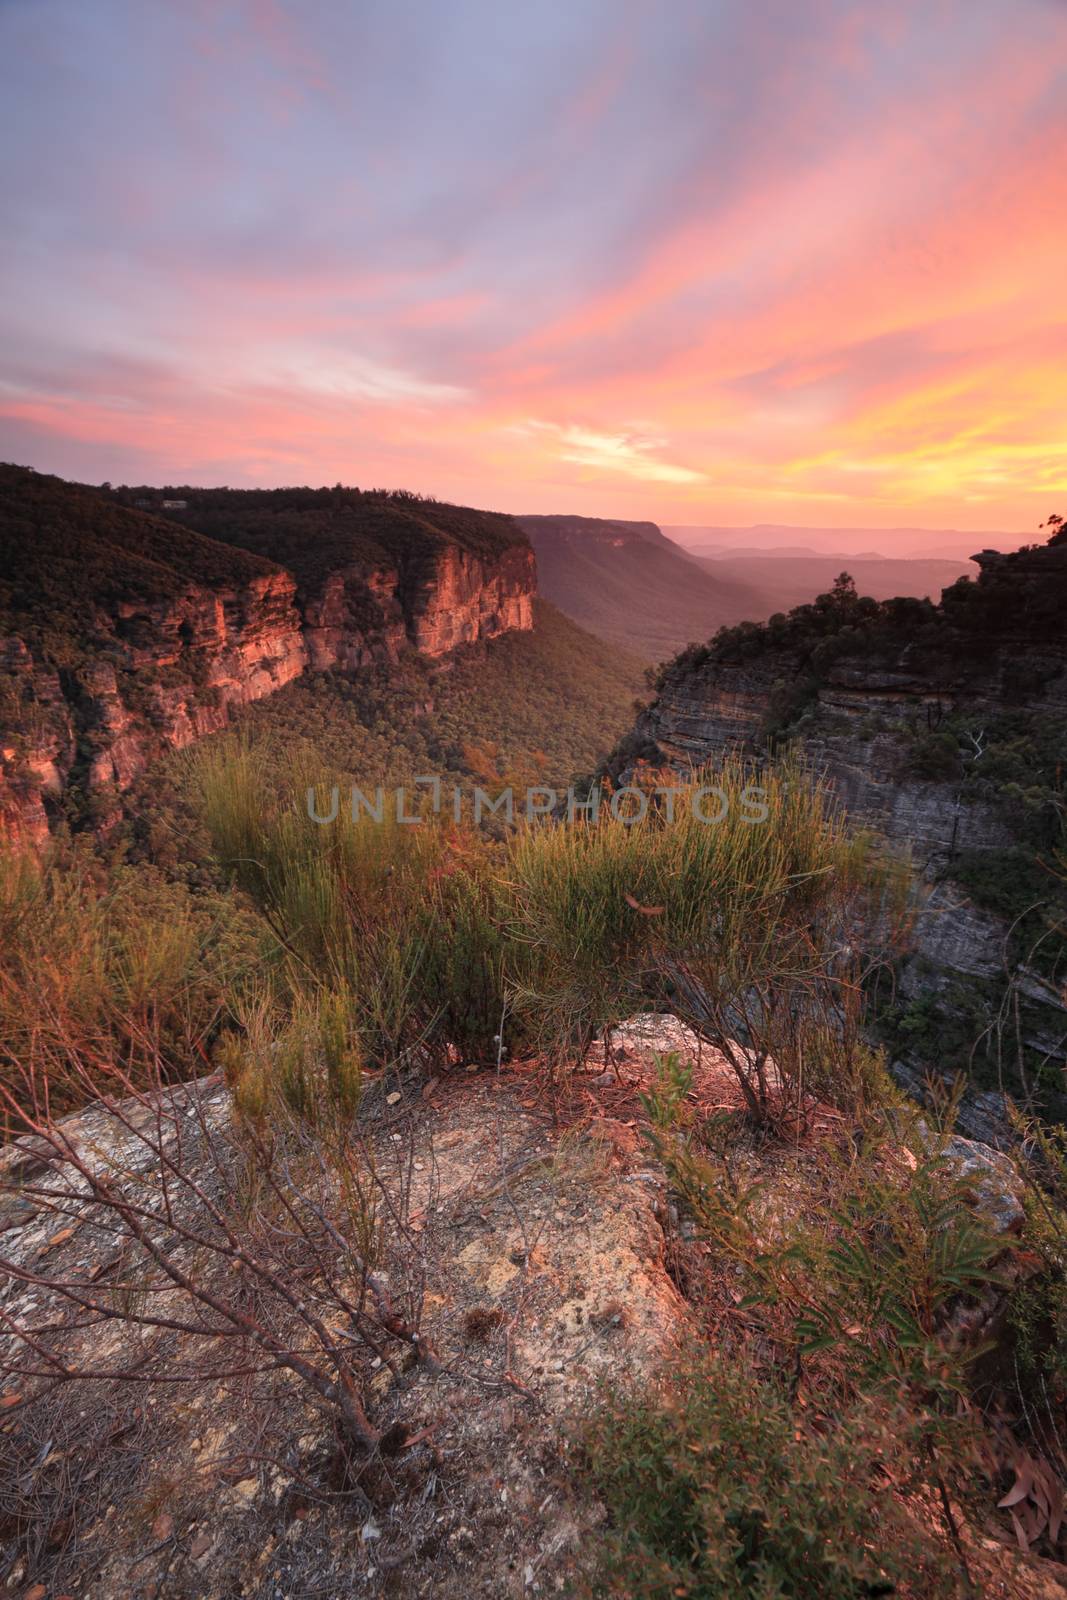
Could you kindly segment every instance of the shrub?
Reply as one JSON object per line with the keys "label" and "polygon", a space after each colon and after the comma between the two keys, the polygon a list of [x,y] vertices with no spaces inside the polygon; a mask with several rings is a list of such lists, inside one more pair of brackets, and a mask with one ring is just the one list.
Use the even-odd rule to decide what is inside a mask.
{"label": "shrub", "polygon": [[283,977],[292,992],[318,985],[350,997],[363,1060],[380,1069],[413,1050],[428,1060],[492,1059],[506,1009],[510,1044],[534,1044],[554,1062],[582,1060],[594,1036],[641,1008],[675,1009],[727,1054],[754,1116],[768,1122],[791,1115],[816,1092],[844,1104],[863,1097],[872,1075],[860,1032],[862,977],[876,929],[882,941],[906,919],[904,873],[874,855],[864,840],[849,841],[819,786],[795,768],[756,774],[740,763],[727,763],[711,784],[679,783],[671,797],[629,795],[623,805],[561,825],[525,825],[499,841],[427,816],[418,827],[342,813],[327,827],[308,817],[304,795],[314,790],[315,767],[295,756],[269,793],[251,745],[215,749],[202,763],[207,816],[221,859],[258,903],[283,952]]}
{"label": "shrub", "polygon": [[[899,864],[879,859],[864,840],[849,841],[819,787],[797,769],[766,770],[759,775],[766,820],[753,822],[753,771],[729,762],[714,777],[723,801],[700,800],[697,781],[679,787],[672,807],[650,805],[643,819],[629,825],[602,809],[598,821],[521,833],[506,856],[508,932],[515,1009],[556,1056],[581,1056],[592,1037],[641,1007],[674,1010],[726,1054],[755,1117],[764,1122],[792,1116],[813,1091],[847,1104],[863,1094],[869,1055],[862,1041],[862,980],[877,946],[902,938],[908,919],[906,872]],[[701,822],[699,806],[723,811],[719,822]]]}
{"label": "shrub", "polygon": [[582,1592],[654,1600],[683,1595],[695,1600],[847,1599],[895,1593],[946,1595],[950,1568],[940,1540],[923,1526],[924,1507],[911,1512],[889,1484],[910,1479],[907,1459],[915,1424],[903,1408],[860,1401],[830,1421],[797,1411],[781,1381],[759,1375],[740,1351],[688,1361],[673,1373],[661,1394],[616,1394],[587,1422],[581,1437],[587,1469],[612,1521]]}
{"label": "shrub", "polygon": [[[973,1181],[956,1175],[943,1158],[945,1137],[920,1124],[901,1106],[865,1119],[861,1143],[828,1152],[819,1191],[788,1214],[767,1205],[761,1181],[747,1176],[733,1125],[718,1117],[703,1123],[687,1105],[690,1071],[672,1056],[661,1062],[658,1083],[646,1099],[651,1139],[673,1189],[740,1303],[736,1339],[716,1320],[717,1350],[680,1359],[660,1393],[614,1393],[588,1418],[581,1437],[588,1471],[611,1516],[587,1585],[592,1594],[789,1597],[951,1593],[950,1567],[973,1592],[952,1501],[988,1472],[966,1375],[977,1352],[950,1338],[949,1314],[993,1284],[1000,1243],[975,1212]],[[930,1528],[930,1505],[939,1504],[943,1528]]]}

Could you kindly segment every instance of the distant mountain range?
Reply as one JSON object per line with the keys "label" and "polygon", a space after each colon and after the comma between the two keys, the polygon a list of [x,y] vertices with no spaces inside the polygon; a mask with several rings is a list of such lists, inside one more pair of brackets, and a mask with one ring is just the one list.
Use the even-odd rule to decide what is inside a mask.
{"label": "distant mountain range", "polygon": [[[872,530],[864,530],[859,554],[829,553],[804,545],[726,547],[709,541],[683,548],[653,523],[559,515],[519,517],[537,556],[539,591],[576,622],[605,639],[660,662],[688,643],[707,641],[720,626],[765,619],[826,592],[842,569],[851,573],[860,592],[879,600],[898,595],[935,597],[973,567],[967,559],[886,557],[870,551]],[[688,530],[725,534],[736,530]]]}
{"label": "distant mountain range", "polygon": [[829,590],[838,574],[845,570],[852,576],[859,592],[880,601],[901,595],[938,599],[942,591],[962,576],[976,572],[972,562],[966,560],[890,558],[865,555],[826,554],[746,553],[734,551],[712,558],[702,558],[699,563],[714,578],[721,574],[733,584],[742,584],[759,595],[760,614],[750,620],[760,620],[802,604]]}
{"label": "distant mountain range", "polygon": [[662,530],[669,538],[690,552],[714,556],[721,552],[772,555],[847,555],[855,559],[881,556],[893,559],[934,558],[964,560],[984,548],[1010,552],[1027,543],[1042,542],[1038,531],[970,531],[953,529],[842,527],[819,528],[792,525],[761,524],[744,527],[704,525],[669,525]]}

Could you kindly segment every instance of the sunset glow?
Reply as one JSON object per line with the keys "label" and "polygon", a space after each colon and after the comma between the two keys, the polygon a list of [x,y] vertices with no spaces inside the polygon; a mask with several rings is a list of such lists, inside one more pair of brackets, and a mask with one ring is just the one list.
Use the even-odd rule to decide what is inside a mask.
{"label": "sunset glow", "polygon": [[405,487],[496,509],[648,517],[667,523],[911,524],[1030,530],[1067,502],[1067,9],[1057,0],[739,5],[719,0],[554,0],[524,8],[489,0],[397,0],[388,6],[321,1],[8,0],[0,9],[5,247],[1,276],[0,456],[92,482],[348,483]]}

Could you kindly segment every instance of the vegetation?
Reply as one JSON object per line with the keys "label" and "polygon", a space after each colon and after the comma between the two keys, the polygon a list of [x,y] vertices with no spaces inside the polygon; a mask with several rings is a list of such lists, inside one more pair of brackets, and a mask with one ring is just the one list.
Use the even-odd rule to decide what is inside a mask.
{"label": "vegetation", "polygon": [[118,503],[102,491],[9,465],[0,465],[0,632],[20,637],[34,658],[54,667],[76,667],[107,656],[107,646],[115,644],[118,608],[159,603],[185,595],[194,583],[215,586],[240,585],[274,570],[272,563],[250,552],[206,538],[191,529],[180,531],[171,522]]}
{"label": "vegetation", "polygon": [[[294,1482],[295,1436],[324,1417],[335,1448],[318,1479],[375,1542],[374,1507],[406,1482],[388,1463],[434,1432],[438,1419],[385,1424],[376,1397],[401,1389],[402,1355],[432,1371],[438,1358],[420,1330],[421,1254],[411,1210],[395,1203],[366,1137],[375,1117],[409,1187],[417,1165],[401,1131],[405,1105],[461,1068],[531,1057],[559,1105],[568,1073],[634,1011],[673,1011],[719,1054],[740,1112],[700,1106],[690,1065],[668,1055],[642,1096],[645,1133],[671,1207],[691,1234],[716,1295],[690,1294],[693,1348],[656,1385],[609,1390],[577,1427],[575,1460],[607,1514],[582,1557],[589,1595],[782,1598],[977,1592],[962,1526],[981,1499],[1002,1498],[1022,1545],[1058,1554],[1065,1461],[1058,1436],[1067,1394],[1067,1133],[1026,1124],[1018,1130],[1035,1159],[1025,1252],[991,1231],[977,1185],[947,1159],[954,1104],[922,1123],[894,1089],[868,1031],[871,978],[901,947],[914,911],[907,867],[848,831],[824,789],[789,762],[727,762],[712,784],[643,771],[626,794],[602,793],[598,812],[478,828],[423,799],[418,822],[350,810],[346,794],[437,772],[498,790],[540,781],[559,787],[588,767],[623,718],[635,670],[542,606],[538,632],[460,651],[446,670],[407,658],[394,670],[304,682],[250,710],[240,730],[170,765],[170,790],[142,788],[140,819],[105,847],[63,837],[43,860],[0,859],[0,1100],[7,1131],[34,1136],[26,1158],[0,1171],[6,1201],[67,1225],[4,1274],[42,1298],[33,1321],[5,1321],[0,1452],[20,1485],[52,1458],[22,1422],[68,1384],[236,1382],[257,1427],[268,1398],[295,1407],[290,1436],[267,1455],[261,1428],[247,1449]],[[914,761],[1001,809],[1020,852],[975,873],[974,895],[1007,917],[1044,868],[1056,892],[1064,872],[1058,731],[1009,713],[980,732],[952,719],[914,739]],[[246,537],[269,516],[278,550],[315,528],[359,560],[373,547],[413,566],[439,536],[486,550],[512,533],[455,508],[351,491],[285,491],[264,506],[220,491],[191,510]],[[874,605],[843,581],[813,607],[711,646],[753,659],[773,632],[802,662],[773,708],[783,736],[802,719],[810,687],[835,653],[909,637],[935,661],[941,630],[989,627],[996,599]],[[986,1390],[962,1327],[990,1299],[1009,1310],[1013,1370]],[[511,1369],[512,1322],[496,1304],[469,1313],[480,1366],[494,1332],[506,1343],[501,1388],[531,1398]],[[100,1277],[55,1266],[57,1251],[84,1227],[115,1247]],[[122,537],[159,524],[96,495]],[[93,1139],[67,1139],[61,1115],[93,1100]],[[525,1277],[537,1245],[515,1207],[522,1243],[506,1263]],[[1062,939],[1062,920],[1037,930],[1015,919],[1032,948]],[[790,1182],[769,1195],[764,1168],[790,1152]],[[136,550],[148,582],[170,583],[166,563]],[[52,606],[60,633],[33,646],[57,652],[74,620]],[[102,1367],[89,1335],[122,1330]],[[913,1001],[900,1023],[920,1035],[931,1017]],[[426,1176],[420,1227],[440,1193]],[[235,1115],[215,1120],[227,1084]],[[257,560],[206,540],[226,560]],[[115,533],[116,575],[130,554]]]}
{"label": "vegetation", "polygon": [[499,1035],[513,1051],[535,1048],[560,1065],[582,1060],[595,1036],[635,1011],[661,1005],[676,1010],[726,1052],[754,1118],[777,1126],[804,1117],[814,1094],[846,1104],[861,1104],[873,1082],[855,1004],[862,974],[852,950],[873,949],[873,928],[889,939],[907,908],[898,872],[876,862],[863,842],[848,841],[817,787],[766,773],[760,791],[764,822],[754,822],[752,775],[739,766],[723,771],[716,792],[682,784],[668,806],[633,793],[568,826],[527,824],[500,839],[428,812],[416,826],[342,807],[329,825],[313,821],[303,802],[310,792],[319,816],[331,811],[318,770],[298,760],[266,783],[252,747],[221,748],[202,761],[208,823],[220,858],[258,905],[278,946],[281,993],[340,996],[361,1059],[379,1071],[404,1058],[424,1059],[439,1070],[451,1061],[490,1060]]}
{"label": "vegetation", "polygon": [[[950,1498],[989,1471],[967,1372],[976,1350],[954,1346],[944,1333],[950,1308],[994,1282],[999,1245],[975,1213],[971,1185],[943,1160],[944,1143],[900,1107],[881,1106],[865,1117],[862,1153],[824,1171],[822,1196],[796,1215],[767,1217],[759,1183],[747,1180],[735,1129],[722,1116],[700,1123],[687,1108],[688,1073],[673,1056],[661,1062],[659,1084],[647,1100],[653,1146],[712,1254],[733,1272],[745,1318],[732,1343],[681,1359],[662,1395],[618,1393],[586,1423],[583,1440],[589,1472],[613,1515],[594,1592],[648,1597],[789,1596],[971,1592],[971,1580]],[[930,1527],[929,1506],[939,1506],[941,1528]],[[919,1153],[901,1167],[901,1144]]]}
{"label": "vegetation", "polygon": [[[687,670],[708,660],[752,660],[776,650],[791,650],[816,674],[840,656],[855,656],[871,662],[895,660],[906,646],[910,670],[919,670],[935,687],[938,680],[979,679],[990,669],[990,642],[1015,636],[1034,645],[1060,638],[1060,596],[1067,567],[1067,541],[1055,533],[1047,544],[1025,547],[1011,556],[990,556],[983,564],[977,581],[963,576],[943,592],[940,602],[898,596],[881,602],[859,595],[848,573],[841,573],[830,592],[761,624],[748,622],[720,630],[706,646],[692,646],[664,670]],[[1017,679],[1017,692],[1026,686]]]}
{"label": "vegetation", "polygon": [[[261,1410],[296,1392],[328,1418],[340,1461],[333,1478],[365,1505],[396,1490],[386,1463],[408,1447],[407,1424],[386,1427],[371,1402],[374,1362],[397,1376],[396,1345],[432,1371],[438,1358],[420,1331],[417,1238],[399,1217],[366,1143],[367,1121],[415,1078],[533,1050],[556,1079],[584,1057],[594,1036],[639,1009],[671,1008],[715,1046],[736,1078],[744,1114],[696,1110],[690,1068],[668,1056],[643,1100],[651,1151],[711,1267],[728,1276],[730,1319],[693,1301],[717,1333],[670,1369],[661,1387],[613,1391],[581,1421],[575,1459],[608,1515],[582,1560],[589,1595],[745,1597],[974,1592],[960,1521],[977,1498],[1003,1493],[1006,1455],[992,1452],[968,1347],[950,1335],[954,1314],[1001,1287],[1001,1248],[976,1207],[975,1187],[945,1161],[945,1138],[907,1111],[863,1037],[864,978],[911,914],[905,873],[848,835],[825,794],[795,770],[726,765],[715,787],[680,784],[674,796],[636,790],[576,819],[481,831],[426,809],[417,824],[339,812],[329,825],[308,816],[308,789],[324,812],[330,780],[306,750],[265,765],[255,741],[231,737],[198,751],[194,760],[209,837],[230,889],[194,891],[144,867],[104,866],[85,849],[42,869],[12,863],[3,899],[1,1094],[9,1121],[50,1151],[46,1176],[19,1177],[19,1198],[55,1205],[76,1224],[90,1202],[121,1250],[121,1270],[98,1287],[58,1276],[46,1254],[19,1266],[22,1283],[68,1303],[80,1331],[119,1322],[136,1340],[105,1374],[118,1385],[242,1377]],[[58,1350],[66,1382],[100,1380],[91,1345],[69,1353],[70,1321],[53,1316],[3,1359],[11,1384],[46,1398]],[[756,1156],[802,1142],[819,1113],[835,1129],[793,1210],[768,1208]],[[1053,1370],[1044,1325],[1062,1316],[1061,1253],[1054,1225],[1042,1260],[1047,1286],[1018,1309],[1035,1373]],[[121,1134],[117,1166],[65,1141],[55,1113],[92,1095]],[[175,1092],[193,1062],[220,1070],[234,1093],[235,1122],[212,1121],[216,1078]],[[212,1182],[205,1189],[190,1162],[207,1150]]]}
{"label": "vegetation", "polygon": [[[982,1085],[1010,1086],[1015,1093],[1062,1088],[1062,989],[1065,972],[1067,898],[1050,865],[1067,816],[1064,777],[1067,721],[1043,689],[1062,672],[1062,611],[1067,580],[1067,547],[1060,519],[1050,518],[1051,539],[1008,556],[985,553],[977,580],[962,579],[946,589],[939,604],[907,597],[878,602],[859,594],[846,573],[825,596],[766,622],[721,629],[708,644],[691,647],[657,673],[653,686],[684,686],[687,677],[723,666],[752,670],[767,704],[760,732],[764,747],[775,752],[810,738],[818,750],[839,731],[852,742],[837,749],[845,765],[856,762],[854,742],[879,737],[882,763],[890,750],[900,783],[941,785],[930,801],[949,817],[930,876],[950,880],[1003,927],[1003,969],[903,1003],[883,989],[880,1034],[897,1052],[972,1072]],[[844,670],[843,683],[885,674],[889,685],[901,683],[900,703],[892,717],[836,720],[820,695],[832,672]],[[658,754],[630,738],[608,760],[611,771]],[[975,846],[964,841],[967,808],[974,808],[985,839]],[[922,683],[922,699],[911,703],[909,685]],[[960,845],[951,823],[954,814],[960,824]]]}
{"label": "vegetation", "polygon": [[513,632],[482,644],[460,646],[443,666],[411,654],[396,666],[364,669],[350,676],[323,674],[295,684],[249,710],[241,725],[256,736],[312,743],[331,769],[350,781],[391,780],[429,772],[489,782],[545,783],[561,788],[590,769],[630,716],[641,673],[638,661],[591,638],[544,601],[537,600],[532,633]]}
{"label": "vegetation", "polygon": [[[151,505],[162,515],[225,546],[249,550],[291,570],[305,589],[314,591],[326,575],[357,563],[369,567],[393,567],[414,575],[444,544],[454,544],[477,558],[497,559],[511,548],[525,546],[525,537],[511,516],[451,505],[404,491],[364,490],[337,485],[332,488],[289,488],[270,490],[202,489],[184,486],[160,489],[124,488],[113,493],[122,504]],[[184,502],[179,508],[163,509],[164,500]]]}
{"label": "vegetation", "polygon": [[[352,674],[310,674],[234,716],[235,726],[254,746],[266,783],[294,751],[321,776],[373,790],[380,783],[388,788],[426,774],[438,774],[447,784],[482,785],[493,791],[508,783],[520,792],[532,784],[547,784],[560,792],[590,770],[632,716],[633,695],[640,682],[640,665],[584,633],[544,601],[536,600],[534,631],[509,633],[483,644],[460,646],[443,665],[410,653],[394,665],[364,668]],[[163,758],[124,797],[125,820],[111,837],[133,862],[149,861],[193,885],[219,885],[202,819],[192,751]]]}
{"label": "vegetation", "polygon": [[612,1528],[595,1550],[596,1578],[587,1581],[586,1594],[660,1600],[683,1594],[697,1600],[737,1600],[757,1596],[796,1600],[904,1593],[943,1596],[952,1592],[951,1568],[936,1531],[923,1529],[920,1510],[910,1511],[880,1486],[893,1479],[908,1481],[916,1420],[896,1409],[858,1400],[828,1428],[823,1419],[797,1407],[780,1377],[755,1372],[742,1351],[692,1359],[673,1375],[663,1396],[620,1394],[587,1425],[583,1441],[591,1483],[608,1508]]}
{"label": "vegetation", "polygon": [[0,853],[0,1086],[30,1081],[62,1108],[73,1092],[66,1070],[88,1053],[122,1064],[133,1082],[144,1082],[158,1072],[184,1078],[206,1068],[212,1043],[266,954],[261,927],[231,895],[211,893],[195,895],[150,867],[106,866],[85,847],[41,861]]}
{"label": "vegetation", "polygon": [[[892,667],[922,678],[928,693],[944,692],[947,700],[962,687],[975,689],[1002,671],[995,687],[1009,699],[1022,699],[1055,673],[1055,664],[1046,660],[1041,647],[1055,646],[1061,636],[1062,594],[1067,575],[1067,544],[1057,532],[1046,545],[1025,547],[1011,556],[991,556],[985,562],[976,581],[964,576],[944,591],[938,605],[926,599],[896,597],[879,602],[859,594],[851,577],[842,572],[829,592],[762,623],[746,622],[720,629],[707,644],[691,645],[657,671],[655,688],[700,670],[713,661],[740,664],[780,657],[787,670],[791,700],[788,714],[772,713],[772,735],[789,731],[817,691],[832,663],[847,660],[862,668]],[[1006,661],[998,663],[994,646],[1026,640],[1027,659],[1010,649]],[[942,776],[937,749],[946,747],[939,727],[931,751],[936,770],[928,775]]]}

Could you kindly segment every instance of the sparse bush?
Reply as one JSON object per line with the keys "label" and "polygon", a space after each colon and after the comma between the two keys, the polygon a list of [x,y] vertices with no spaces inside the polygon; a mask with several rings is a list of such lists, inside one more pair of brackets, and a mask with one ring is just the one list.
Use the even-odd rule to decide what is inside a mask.
{"label": "sparse bush", "polygon": [[[276,1097],[270,1120],[234,1115],[216,1079],[168,1087],[159,1077],[144,1087],[104,1057],[87,1052],[54,1061],[52,1080],[71,1076],[99,1097],[81,1138],[51,1115],[49,1094],[26,1074],[16,1087],[0,1086],[0,1107],[18,1139],[5,1150],[0,1170],[0,1199],[52,1215],[114,1249],[113,1271],[89,1278],[55,1264],[52,1251],[27,1251],[21,1233],[0,1255],[0,1282],[36,1289],[21,1318],[4,1317],[0,1335],[0,1374],[16,1386],[20,1409],[45,1398],[54,1384],[110,1379],[146,1385],[286,1373],[333,1423],[343,1451],[357,1463],[380,1449],[383,1437],[368,1413],[364,1387],[369,1361],[397,1341],[430,1365],[434,1351],[419,1335],[417,1294],[409,1316],[379,1271],[379,1182],[358,1132],[339,1118],[312,1131]],[[93,1330],[115,1328],[116,1340],[93,1341]]]}

